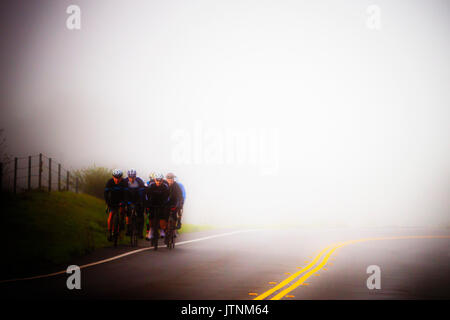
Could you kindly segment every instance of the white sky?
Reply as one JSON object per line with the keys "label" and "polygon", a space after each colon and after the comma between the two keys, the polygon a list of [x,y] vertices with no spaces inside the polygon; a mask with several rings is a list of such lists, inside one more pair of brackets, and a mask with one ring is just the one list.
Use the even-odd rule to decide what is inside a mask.
{"label": "white sky", "polygon": [[[281,223],[309,225],[408,225],[450,224],[450,147],[450,4],[445,1],[170,1],[75,1],[82,9],[81,31],[70,31],[65,28],[66,7],[74,1],[44,1],[31,22],[18,18],[16,24],[21,33],[10,30],[10,43],[18,46],[4,86],[8,103],[2,110],[0,126],[5,129],[11,154],[21,155],[43,152],[74,168],[95,164],[109,167],[136,168],[146,179],[150,171],[174,171],[187,188],[186,219],[191,222],[216,224]],[[241,163],[209,161],[204,149],[224,148],[223,159],[236,149],[224,147],[226,137],[230,130],[245,138],[245,130],[253,131],[266,145],[264,158],[258,153],[252,164],[248,158]],[[373,3],[381,8],[381,30],[366,28],[367,7]],[[172,155],[181,144],[173,139],[177,133],[183,135],[182,147],[191,152],[191,163],[177,163]],[[262,174],[261,161],[276,165],[276,170],[267,175]],[[276,132],[275,144],[271,145],[263,133]],[[259,150],[252,139],[243,150]],[[197,151],[200,156],[196,162],[193,158]]]}

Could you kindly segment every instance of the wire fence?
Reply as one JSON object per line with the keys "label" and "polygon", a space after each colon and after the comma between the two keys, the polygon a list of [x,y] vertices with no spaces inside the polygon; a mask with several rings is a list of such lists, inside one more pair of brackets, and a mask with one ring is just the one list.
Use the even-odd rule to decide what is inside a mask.
{"label": "wire fence", "polygon": [[79,183],[78,178],[73,176],[70,171],[64,168],[61,164],[56,162],[50,157],[48,157],[41,153],[41,154],[22,157],[16,157],[8,161],[0,162],[0,191],[10,191],[14,193],[28,191],[34,189],[52,191],[74,191],[78,193],[79,187]]}

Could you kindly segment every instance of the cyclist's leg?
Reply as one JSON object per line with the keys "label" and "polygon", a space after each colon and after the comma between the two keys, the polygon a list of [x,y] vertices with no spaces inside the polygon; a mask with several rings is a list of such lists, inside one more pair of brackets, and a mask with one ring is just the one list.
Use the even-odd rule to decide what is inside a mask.
{"label": "cyclist's leg", "polygon": [[144,215],[144,219],[147,219],[146,228],[146,240],[149,240],[150,234],[150,213],[149,208],[145,208]]}
{"label": "cyclist's leg", "polygon": [[137,216],[137,228],[138,236],[141,240],[143,238],[142,233],[143,233],[144,221],[145,220],[144,215],[144,209],[142,205],[143,204],[137,204],[136,210]]}
{"label": "cyclist's leg", "polygon": [[163,233],[161,236],[163,236],[167,230],[167,224],[169,213],[169,208],[163,207],[161,208],[160,209],[160,229],[161,229]]}
{"label": "cyclist's leg", "polygon": [[110,209],[110,212],[108,220],[108,229],[110,234],[111,234],[118,231],[119,230],[115,230],[116,226],[114,224],[114,216],[118,214],[119,214],[120,209],[116,207],[114,207]]}
{"label": "cyclist's leg", "polygon": [[148,230],[147,239],[151,239],[153,236],[153,221],[155,214],[155,208],[149,208],[148,220],[147,229]]}
{"label": "cyclist's leg", "polygon": [[112,241],[112,218],[114,213],[112,208],[109,208],[108,221],[107,219],[108,231],[108,241]]}
{"label": "cyclist's leg", "polygon": [[183,212],[183,208],[180,208],[177,213],[177,220],[176,229],[180,229],[182,224],[181,221],[182,216]]}
{"label": "cyclist's leg", "polygon": [[152,216],[150,229],[151,235],[152,238],[157,241],[159,237],[160,233],[160,226],[161,212],[161,208],[159,207],[155,207],[151,209],[153,210]]}
{"label": "cyclist's leg", "polygon": [[126,226],[125,222],[126,212],[124,208],[124,206],[120,206],[119,209],[120,224],[120,230],[124,230],[125,228],[125,224]]}
{"label": "cyclist's leg", "polygon": [[131,235],[131,210],[127,207],[128,208],[124,208],[125,213],[126,231],[126,235],[129,236]]}
{"label": "cyclist's leg", "polygon": [[120,226],[120,230],[123,230],[125,227],[125,210],[123,205],[120,205],[118,208],[119,218]]}
{"label": "cyclist's leg", "polygon": [[177,235],[177,231],[179,220],[179,210],[176,211],[171,214],[172,218],[171,223],[173,224],[170,226],[173,230],[174,236],[175,238]]}
{"label": "cyclist's leg", "polygon": [[176,212],[171,212],[169,218],[169,222],[168,229],[169,227],[172,233],[173,231],[173,236],[176,237],[176,229],[177,225],[178,213]]}
{"label": "cyclist's leg", "polygon": [[169,246],[169,242],[171,239],[171,237],[173,229],[172,227],[173,213],[169,211],[168,217],[166,222],[165,233],[165,241],[164,241],[167,246]]}

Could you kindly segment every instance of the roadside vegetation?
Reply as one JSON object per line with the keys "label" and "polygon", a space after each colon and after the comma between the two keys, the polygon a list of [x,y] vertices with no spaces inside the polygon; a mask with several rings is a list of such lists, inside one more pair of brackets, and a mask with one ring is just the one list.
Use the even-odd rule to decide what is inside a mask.
{"label": "roadside vegetation", "polygon": [[6,244],[3,249],[4,257],[2,265],[2,275],[7,274],[12,275],[31,274],[30,270],[46,270],[69,261],[73,257],[81,256],[97,248],[108,245],[105,236],[105,206],[100,200],[88,195],[69,192],[53,192],[34,191],[16,195],[2,193],[2,207],[1,220],[4,227],[0,235],[1,243]]}
{"label": "roadside vegetation", "polygon": [[74,171],[73,174],[75,178],[78,178],[79,183],[79,187],[82,192],[95,197],[102,199],[106,181],[108,181],[111,177],[111,169],[104,167],[98,167],[94,165],[84,169]]}
{"label": "roadside vegetation", "polygon": [[[1,279],[34,275],[57,270],[62,266],[76,258],[103,247],[111,247],[111,243],[106,240],[106,222],[107,218],[104,201],[87,194],[78,194],[71,192],[56,192],[32,191],[16,195],[1,192],[2,208],[0,216],[2,228],[0,235],[2,247]],[[208,229],[212,227],[184,224],[180,232],[193,232]],[[128,238],[124,236],[123,244],[128,245]]]}

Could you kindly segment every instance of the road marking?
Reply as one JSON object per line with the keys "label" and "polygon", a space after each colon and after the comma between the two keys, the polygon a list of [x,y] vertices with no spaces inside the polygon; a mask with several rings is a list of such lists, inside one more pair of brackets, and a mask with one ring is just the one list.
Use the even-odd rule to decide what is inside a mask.
{"label": "road marking", "polygon": [[264,299],[276,291],[282,288],[288,284],[292,281],[298,276],[305,271],[306,271],[313,267],[324,253],[329,249],[333,247],[333,245],[329,245],[318,254],[308,265],[292,275],[281,282],[276,286],[268,290],[255,298],[254,300],[262,300]]}
{"label": "road marking", "polygon": [[276,284],[276,282],[269,282],[269,284]]}
{"label": "road marking", "polygon": [[439,238],[450,239],[450,236],[401,236],[397,237],[390,237],[372,238],[368,238],[343,242],[337,244],[329,250],[327,254],[323,258],[321,263],[298,279],[294,284],[283,290],[277,294],[269,300],[279,300],[295,289],[299,286],[304,284],[309,277],[317,272],[326,265],[331,255],[337,250],[347,245],[362,242],[382,240],[388,240],[411,239],[435,239]]}
{"label": "road marking", "polygon": [[[109,258],[83,265],[79,267],[81,269],[105,263],[112,261],[134,254],[142,252],[148,250],[153,250],[155,247],[147,247],[131,251]],[[209,236],[196,239],[189,240],[178,242],[176,242],[176,246],[182,245],[195,242],[221,237],[232,235],[239,233],[248,232],[258,230],[256,229],[249,229],[245,230],[241,230]],[[1,280],[0,283],[4,283],[20,281],[31,280],[45,278],[54,276],[62,274],[66,274],[66,270],[62,270],[62,271],[41,275],[31,277]],[[168,247],[164,245],[160,247]]]}
{"label": "road marking", "polygon": [[269,300],[279,300],[289,293],[290,292],[295,289],[299,286],[307,279],[313,274],[321,269],[326,263],[328,259],[331,255],[339,246],[343,246],[343,244],[340,244],[331,249],[325,256],[321,263],[316,267],[304,275],[297,281],[286,289],[283,290],[272,298]]}

